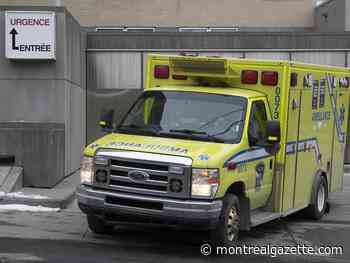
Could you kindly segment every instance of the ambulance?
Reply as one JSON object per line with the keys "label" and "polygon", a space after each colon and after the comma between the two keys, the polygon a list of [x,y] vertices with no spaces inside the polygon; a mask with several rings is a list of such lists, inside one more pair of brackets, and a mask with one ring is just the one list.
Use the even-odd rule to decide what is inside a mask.
{"label": "ambulance", "polygon": [[115,123],[113,109],[102,111],[100,125],[107,134],[86,147],[81,167],[81,184],[76,191],[80,209],[86,214],[89,227],[96,233],[109,233],[116,224],[133,223],[156,223],[202,229],[208,231],[214,243],[232,246],[237,240],[239,232],[275,219],[281,218],[302,210],[305,215],[316,220],[321,218],[328,210],[327,200],[331,192],[341,191],[343,184],[343,168],[348,116],[350,70],[343,68],[284,61],[254,60],[216,57],[152,54],[148,58],[145,86],[143,93],[120,122]]}

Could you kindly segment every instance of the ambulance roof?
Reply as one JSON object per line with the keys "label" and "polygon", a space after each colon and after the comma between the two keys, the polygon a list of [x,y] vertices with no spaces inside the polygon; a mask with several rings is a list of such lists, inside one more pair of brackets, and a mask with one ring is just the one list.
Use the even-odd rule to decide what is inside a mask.
{"label": "ambulance roof", "polygon": [[180,55],[158,54],[148,54],[149,59],[154,59],[169,60],[169,58],[181,58],[194,61],[203,60],[208,60],[206,61],[215,60],[225,60],[231,63],[237,64],[254,65],[265,67],[268,66],[283,66],[283,65],[296,67],[303,68],[310,70],[339,71],[337,72],[349,73],[350,69],[342,67],[336,66],[316,64],[285,60],[262,59],[244,58],[236,58],[220,56],[186,56]]}

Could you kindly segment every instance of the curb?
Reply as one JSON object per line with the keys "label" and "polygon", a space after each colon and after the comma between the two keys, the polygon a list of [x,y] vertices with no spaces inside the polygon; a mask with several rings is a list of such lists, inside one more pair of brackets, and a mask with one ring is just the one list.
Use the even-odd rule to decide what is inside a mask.
{"label": "curb", "polygon": [[53,188],[49,189],[45,188],[33,188],[25,187],[16,192],[9,193],[5,193],[1,196],[0,194],[0,205],[15,204],[19,204],[33,206],[40,206],[52,208],[58,208],[63,209],[67,207],[75,199],[75,195],[76,189],[80,182],[79,177],[79,172],[75,172],[75,173],[66,178]]}

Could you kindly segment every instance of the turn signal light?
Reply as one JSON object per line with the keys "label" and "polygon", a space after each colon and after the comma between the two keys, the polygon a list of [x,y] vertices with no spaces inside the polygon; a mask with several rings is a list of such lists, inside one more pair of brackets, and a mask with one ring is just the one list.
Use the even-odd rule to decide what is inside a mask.
{"label": "turn signal light", "polygon": [[227,169],[230,170],[235,170],[237,168],[237,164],[235,162],[231,161],[227,163]]}
{"label": "turn signal light", "polygon": [[276,86],[278,82],[278,72],[270,71],[263,71],[262,73],[261,84],[264,85],[272,86]]}
{"label": "turn signal light", "polygon": [[168,79],[169,77],[169,66],[165,65],[155,65],[154,70],[154,77],[158,79]]}
{"label": "turn signal light", "polygon": [[253,70],[243,70],[241,76],[241,80],[242,84],[257,84],[258,80],[258,72]]}

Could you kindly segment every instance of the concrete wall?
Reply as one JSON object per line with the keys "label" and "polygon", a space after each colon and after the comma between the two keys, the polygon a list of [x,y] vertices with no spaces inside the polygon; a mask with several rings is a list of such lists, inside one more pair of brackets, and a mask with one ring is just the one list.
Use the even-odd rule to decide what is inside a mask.
{"label": "concrete wall", "polygon": [[65,142],[65,126],[61,123],[24,122],[0,122],[0,138],[1,152],[9,153],[15,155],[17,165],[24,167],[24,174],[23,183],[25,186],[48,187],[55,185],[59,181],[61,180],[64,174]]}
{"label": "concrete wall", "polygon": [[[35,8],[17,7],[13,10],[51,10],[56,12],[56,57],[56,61],[12,61],[5,58],[4,41],[0,41],[0,85],[1,89],[0,104],[0,142],[8,142],[0,148],[0,153],[16,154],[17,165],[24,165],[24,183],[29,186],[51,187],[64,177],[79,168],[79,162],[83,146],[85,142],[85,102],[84,98],[85,76],[85,71],[82,66],[85,55],[83,51],[85,44],[85,37],[79,25],[64,8],[35,7]],[[12,8],[0,6],[0,36],[4,36],[5,11]],[[16,124],[15,133],[8,132],[12,124]],[[43,140],[31,134],[39,130]],[[59,151],[57,155],[41,154],[45,147],[45,153]],[[50,144],[46,144],[43,139],[47,137],[52,139]],[[59,135],[55,135],[58,128],[59,126]],[[19,154],[20,148],[24,154]],[[42,179],[46,176],[47,180]]]}
{"label": "concrete wall", "polygon": [[350,0],[345,0],[345,31],[350,31]]}
{"label": "concrete wall", "polygon": [[[128,1],[124,0],[62,0],[61,1],[83,26],[107,26],[126,25],[143,26],[147,25],[170,26],[205,26],[209,25],[214,26],[230,26],[234,25],[243,26],[274,27],[278,26],[285,27],[313,27],[313,17],[314,1],[310,0],[222,0],[135,0]],[[1,4],[18,5],[29,5],[34,4],[39,5],[46,1],[42,0],[2,0]],[[51,0],[46,2],[54,4],[60,1]]]}
{"label": "concrete wall", "polygon": [[349,21],[348,15],[350,10],[348,9],[349,1],[347,0],[330,0],[332,1],[327,1],[323,3],[323,4],[316,8],[315,13],[315,29],[318,31],[324,31],[328,32],[341,31],[348,30],[349,27],[347,26]]}
{"label": "concrete wall", "polygon": [[113,32],[88,32],[87,46],[88,50],[156,50],[199,50],[203,49],[208,50],[219,49],[223,50],[245,49],[243,50],[258,49],[265,49],[269,50],[274,49],[309,49],[346,49],[350,48],[350,33],[338,32],[317,33],[297,32],[266,32],[262,31],[258,32],[220,33],[161,33],[129,32],[127,33],[111,31]]}

